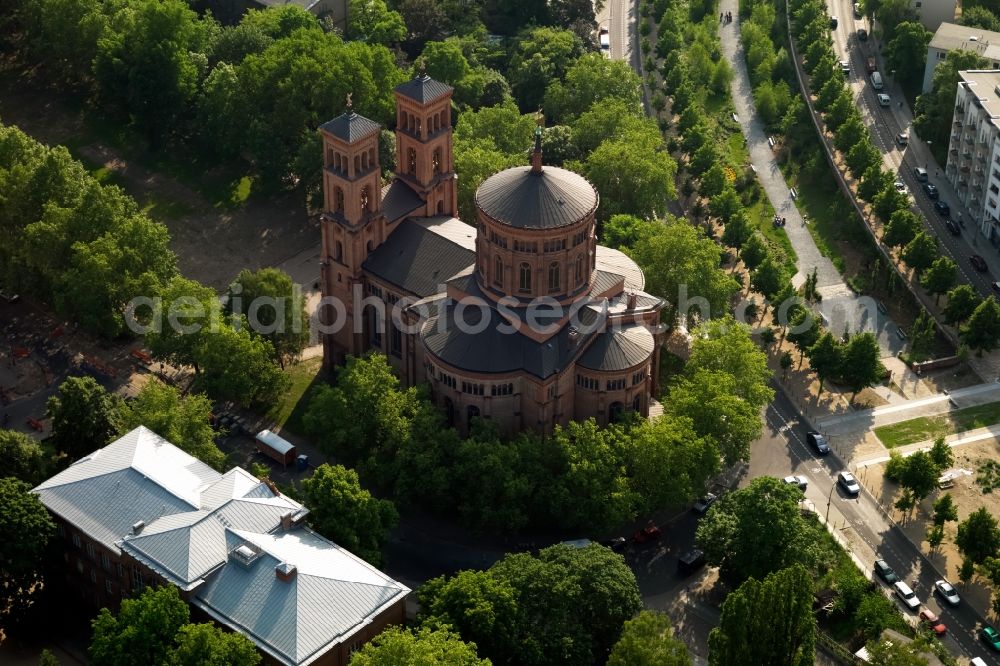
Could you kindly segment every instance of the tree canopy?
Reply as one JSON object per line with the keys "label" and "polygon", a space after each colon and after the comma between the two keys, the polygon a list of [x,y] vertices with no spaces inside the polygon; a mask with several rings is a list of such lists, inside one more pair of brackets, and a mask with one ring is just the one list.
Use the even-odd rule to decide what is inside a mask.
{"label": "tree canopy", "polygon": [[685,643],[675,636],[668,616],[662,612],[643,610],[636,617],[624,623],[621,637],[612,650],[607,662],[607,666],[690,666],[692,662]]}
{"label": "tree canopy", "polygon": [[119,433],[119,420],[120,398],[107,392],[93,377],[82,377],[69,377],[61,384],[57,395],[50,398],[47,405],[48,415],[52,418],[53,444],[56,450],[66,453],[73,461],[108,444]]}
{"label": "tree canopy", "polygon": [[45,480],[48,466],[47,456],[38,442],[28,435],[14,430],[0,429],[0,467],[4,474],[18,479],[34,486]]}
{"label": "tree canopy", "polygon": [[491,660],[478,658],[476,644],[465,642],[456,634],[444,628],[439,629],[390,627],[382,632],[352,655],[349,662],[350,666],[380,666],[412,664],[419,664],[423,666],[491,666]]}
{"label": "tree canopy", "polygon": [[49,541],[56,533],[56,525],[37,495],[30,492],[31,486],[20,479],[9,477],[0,477],[0,502],[4,508],[0,513],[0,620],[6,625],[30,604],[40,578],[43,555]]}

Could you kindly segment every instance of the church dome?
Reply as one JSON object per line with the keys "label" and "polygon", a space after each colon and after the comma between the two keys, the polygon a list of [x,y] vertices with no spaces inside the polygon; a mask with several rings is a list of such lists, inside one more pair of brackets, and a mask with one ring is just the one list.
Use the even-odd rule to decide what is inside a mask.
{"label": "church dome", "polygon": [[598,195],[594,187],[584,177],[565,169],[549,166],[536,170],[529,166],[510,168],[493,175],[482,183],[476,193],[476,207],[488,217],[496,221],[516,228],[541,230],[558,228],[576,223],[593,214],[598,204]]}

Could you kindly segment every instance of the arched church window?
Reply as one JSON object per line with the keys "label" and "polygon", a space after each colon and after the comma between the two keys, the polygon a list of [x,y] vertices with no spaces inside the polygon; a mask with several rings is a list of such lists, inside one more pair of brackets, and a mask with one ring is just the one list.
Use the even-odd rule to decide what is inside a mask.
{"label": "arched church window", "polygon": [[560,267],[558,263],[555,262],[550,264],[548,273],[549,291],[557,291],[560,287]]}
{"label": "arched church window", "polygon": [[436,148],[433,152],[432,156],[433,172],[436,175],[440,173],[440,164],[441,152],[440,148]]}
{"label": "arched church window", "polygon": [[531,291],[531,266],[527,263],[521,263],[519,270],[519,288],[523,291]]}
{"label": "arched church window", "polygon": [[339,187],[335,187],[334,192],[334,212],[344,213],[344,191]]}
{"label": "arched church window", "polygon": [[407,173],[411,175],[415,175],[416,171],[416,162],[417,158],[415,149],[409,148],[407,155]]}
{"label": "arched church window", "polygon": [[502,286],[503,282],[503,265],[502,258],[498,255],[496,255],[494,261],[494,271],[493,280],[496,285]]}

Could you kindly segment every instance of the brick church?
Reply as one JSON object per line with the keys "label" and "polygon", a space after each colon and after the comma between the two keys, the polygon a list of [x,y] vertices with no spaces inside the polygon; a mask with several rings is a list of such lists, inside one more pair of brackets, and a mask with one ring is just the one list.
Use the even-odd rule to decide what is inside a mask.
{"label": "brick church", "polygon": [[434,401],[463,433],[473,417],[492,419],[508,432],[529,428],[548,433],[557,424],[594,417],[602,426],[631,410],[646,415],[658,381],[660,299],[644,292],[644,275],[624,253],[598,245],[594,226],[599,194],[585,178],[568,170],[542,164],[541,129],[537,131],[531,165],[507,169],[486,179],[476,192],[476,221],[457,220],[457,177],[453,167],[451,88],[421,73],[396,88],[396,174],[383,188],[378,157],[379,125],[351,110],[320,126],[324,149],[321,280],[324,303],[320,310],[326,364],[342,364],[348,355],[383,352],[407,386],[427,381]]}

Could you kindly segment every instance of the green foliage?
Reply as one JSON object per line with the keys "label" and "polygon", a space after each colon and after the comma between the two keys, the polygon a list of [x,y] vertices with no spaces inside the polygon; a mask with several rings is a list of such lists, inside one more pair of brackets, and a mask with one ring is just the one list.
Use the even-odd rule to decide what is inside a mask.
{"label": "green foliage", "polygon": [[117,396],[110,394],[91,377],[69,377],[60,385],[58,395],[51,397],[47,405],[47,413],[51,417],[53,430],[52,443],[56,451],[65,452],[73,461],[108,444],[119,431],[119,417],[120,401]]}
{"label": "green foliage", "polygon": [[943,526],[947,522],[958,521],[958,512],[957,507],[950,493],[945,493],[934,502],[933,507],[933,521],[935,525]]}
{"label": "green foliage", "polygon": [[380,633],[372,640],[352,655],[349,662],[350,666],[378,666],[412,664],[420,664],[424,666],[490,666],[490,660],[478,658],[475,644],[465,642],[456,634],[445,628],[438,629],[390,627]]}
{"label": "green foliage", "polygon": [[242,270],[229,288],[226,313],[245,313],[251,325],[250,331],[270,342],[275,354],[274,360],[284,367],[285,362],[296,358],[309,340],[309,318],[306,309],[306,300],[300,289],[284,271],[274,268],[264,268],[256,271]]}
{"label": "green foliage", "polygon": [[[940,254],[936,238],[921,230],[904,248],[900,257],[919,275],[933,264]],[[942,264],[942,268],[947,267]],[[939,286],[935,281],[935,286]]]}
{"label": "green foliage", "polygon": [[1000,32],[1000,18],[992,11],[983,6],[963,6],[963,10],[961,16],[958,21],[959,25],[982,28],[989,31]]}
{"label": "green foliage", "polygon": [[869,662],[875,666],[926,666],[930,663],[926,657],[933,656],[929,649],[925,649],[925,646],[918,642],[904,643],[887,639],[870,641],[866,646],[869,653]]}
{"label": "green foliage", "polygon": [[462,141],[456,137],[454,152],[455,171],[458,176],[458,205],[460,218],[466,220],[476,220],[475,192],[485,179],[502,170],[524,164],[525,160],[522,152],[509,154],[499,150],[491,140]]}
{"label": "green foliage", "polygon": [[[922,222],[916,214],[907,209],[897,209],[891,216],[885,227],[882,241],[891,247],[908,246],[922,229]],[[892,187],[891,175],[887,175],[889,179],[884,183],[883,190]]]}
{"label": "green foliage", "polygon": [[241,666],[255,666],[261,662],[261,655],[252,641],[242,633],[227,631],[207,622],[199,624],[187,624],[179,628],[176,638],[176,645],[167,663],[171,666],[224,666],[237,663]]}
{"label": "green foliage", "polygon": [[169,663],[175,637],[183,626],[188,624],[190,613],[187,603],[181,599],[175,586],[168,585],[156,588],[146,588],[138,598],[122,600],[120,613],[116,617],[106,608],[102,608],[99,614],[92,622],[93,633],[88,655],[95,666],[129,666],[136,664],[160,665]]}
{"label": "green foliage", "polygon": [[[349,0],[347,16],[348,14],[347,38],[377,44],[389,45],[397,43],[406,38],[407,32],[402,16],[398,12],[390,10],[383,0]],[[428,71],[430,71],[430,58],[428,58]],[[426,48],[424,55],[427,56]]]}
{"label": "green foliage", "polygon": [[751,284],[754,289],[764,295],[771,301],[788,282],[788,277],[784,270],[783,266],[778,264],[770,254],[760,264],[751,274]]}
{"label": "green foliage", "polygon": [[381,549],[388,538],[389,532],[398,522],[398,514],[391,502],[373,497],[369,491],[361,488],[357,473],[338,465],[332,466],[325,463],[316,468],[311,476],[302,482],[304,503],[310,510],[310,523],[319,533],[378,567],[381,561]]}
{"label": "green foliage", "polygon": [[910,332],[910,345],[909,360],[912,362],[918,362],[928,358],[931,354],[936,334],[936,327],[933,319],[926,310],[922,309],[918,315]]}
{"label": "green foliage", "polygon": [[820,382],[819,389],[821,393],[823,385],[826,380],[839,376],[844,362],[844,352],[843,345],[836,340],[830,332],[826,331],[812,346],[807,349],[807,354],[812,368]]}
{"label": "green foliage", "polygon": [[634,247],[642,237],[651,232],[653,223],[631,215],[618,214],[611,217],[608,222],[604,224],[601,242],[606,246],[618,249],[625,249]]}
{"label": "green foliage", "polygon": [[893,626],[895,617],[898,616],[898,611],[893,601],[880,592],[876,591],[865,595],[858,605],[854,618],[857,625],[863,627],[865,636],[871,638],[880,636],[885,629]]}
{"label": "green foliage", "polygon": [[624,623],[621,636],[609,655],[607,666],[690,666],[692,662],[685,643],[675,636],[668,615],[657,611],[643,610],[635,617]]}
{"label": "green foliage", "polygon": [[4,508],[0,515],[0,588],[0,622],[9,627],[32,603],[32,595],[39,590],[42,559],[48,543],[56,531],[56,526],[45,507],[36,494],[30,492],[31,486],[23,481],[8,476],[0,478],[0,502]]}
{"label": "green foliage", "polygon": [[746,211],[741,209],[729,217],[728,221],[726,222],[722,237],[722,242],[727,245],[736,249],[738,253],[751,236],[753,232],[753,227],[749,215]]}
{"label": "green foliage", "polygon": [[944,437],[942,436],[936,438],[928,454],[939,471],[943,471],[949,468],[953,463],[954,456],[951,448],[946,442]]}
{"label": "green foliage", "polygon": [[767,356],[751,340],[749,327],[728,317],[707,322],[694,331],[694,340],[686,371],[692,375],[701,370],[718,371],[730,374],[737,381],[732,390],[733,394],[758,409],[773,400],[774,392],[769,386],[771,372],[767,365]]}
{"label": "green foliage", "polygon": [[709,636],[709,663],[714,666],[724,666],[737,663],[788,664],[795,666],[813,665],[816,622],[812,612],[812,580],[810,572],[799,563],[789,568],[769,574],[763,582],[750,578],[727,597],[723,605],[720,624]]}
{"label": "green foliage", "polygon": [[885,374],[885,369],[880,360],[881,354],[877,340],[872,332],[867,331],[852,336],[844,347],[843,358],[840,375],[848,389],[855,393],[880,381]]}
{"label": "green foliage", "polygon": [[891,69],[895,70],[895,75],[906,90],[919,90],[923,79],[926,59],[926,51],[932,35],[920,22],[902,22],[896,28],[894,36],[888,43],[887,64]]}
{"label": "green foliage", "polygon": [[211,402],[203,395],[195,393],[182,394],[178,389],[153,378],[145,384],[132,402],[121,404],[118,417],[119,434],[124,434],[141,425],[148,428],[181,449],[217,470],[222,471],[225,461],[225,455],[214,443],[215,433],[209,422],[212,410]]}
{"label": "green foliage", "polygon": [[605,140],[588,157],[583,166],[583,173],[596,187],[601,196],[601,205],[598,210],[598,218],[603,221],[616,214],[627,214],[649,219],[660,217],[666,213],[668,202],[676,197],[674,184],[677,168],[676,164],[667,152],[662,149],[662,140],[658,135],[655,139],[648,133],[636,133],[617,140]]}
{"label": "green foliage", "polygon": [[31,437],[25,434],[14,430],[0,429],[0,467],[5,475],[16,478],[33,486],[37,485],[47,478],[48,459],[42,447]]}
{"label": "green foliage", "polygon": [[532,114],[521,114],[514,102],[508,101],[494,107],[488,107],[473,111],[467,111],[461,114],[455,129],[456,141],[471,142],[486,141],[502,153],[509,155],[525,155],[532,144],[536,122]]}
{"label": "green foliage", "polygon": [[979,304],[969,317],[965,325],[960,329],[961,341],[971,349],[975,349],[980,357],[983,351],[992,351],[1000,342],[1000,307],[994,298],[991,296]]}
{"label": "green foliage", "polygon": [[976,52],[963,50],[955,50],[948,53],[944,61],[938,62],[934,71],[931,91],[919,96],[914,107],[913,129],[925,141],[932,141],[934,155],[939,163],[944,163],[951,132],[956,90],[959,79],[958,72],[964,70],[973,70],[989,67],[989,62]]}
{"label": "green foliage", "polygon": [[556,122],[569,123],[599,102],[612,99],[621,100],[627,108],[639,109],[641,104],[639,77],[626,62],[608,59],[599,53],[588,53],[579,58],[567,71],[564,80],[555,80],[550,83],[546,91],[543,104],[547,116]]}
{"label": "green foliage", "polygon": [[569,30],[547,27],[537,27],[532,29],[517,42],[517,46],[511,58],[507,76],[519,106],[523,109],[535,109],[542,106],[546,88],[551,81],[563,79],[569,67],[584,53],[584,46],[579,37]]}
{"label": "green foliage", "polygon": [[968,319],[981,303],[981,299],[973,287],[967,283],[963,283],[950,290],[947,294],[947,302],[943,310],[946,323],[953,325],[963,322]]}
{"label": "green foliage", "polygon": [[974,564],[979,564],[991,557],[996,557],[1000,549],[1000,529],[996,520],[985,507],[980,507],[959,524],[955,542],[963,556]]}

